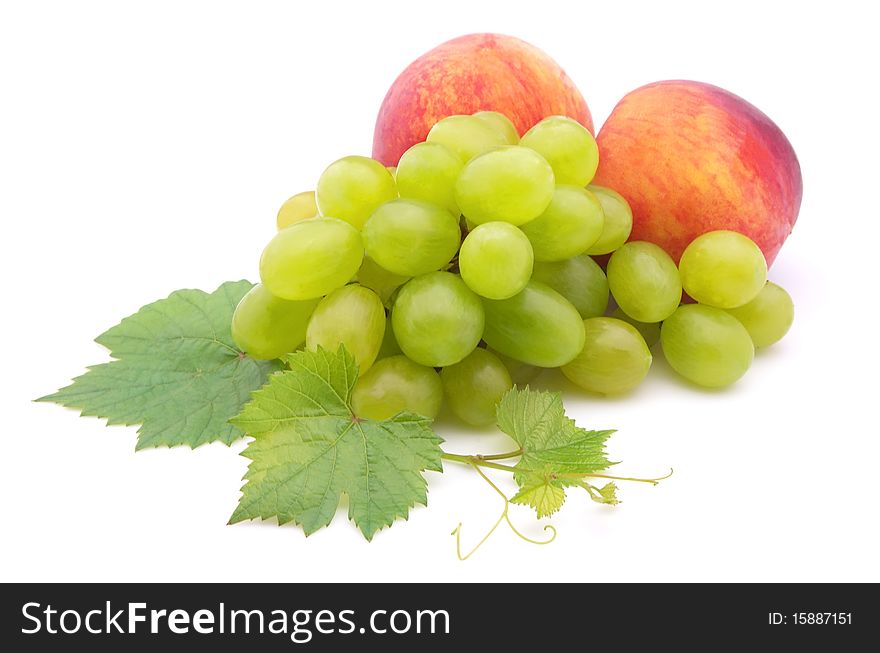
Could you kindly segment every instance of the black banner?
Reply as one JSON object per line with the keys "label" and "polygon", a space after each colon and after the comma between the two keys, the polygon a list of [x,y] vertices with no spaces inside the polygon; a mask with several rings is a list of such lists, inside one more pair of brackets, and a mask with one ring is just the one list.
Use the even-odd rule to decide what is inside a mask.
{"label": "black banner", "polygon": [[625,651],[636,643],[677,648],[699,646],[706,650],[739,645],[827,645],[850,651],[856,642],[874,642],[880,631],[880,602],[875,585],[811,584],[765,585],[746,584],[590,585],[496,584],[199,584],[22,584],[2,586],[0,643],[6,651],[58,651],[81,645],[90,651],[120,651],[130,644],[159,644],[163,652],[215,646],[227,639],[256,646],[257,651],[295,650],[336,651],[366,645],[388,650],[407,650],[473,643],[509,646],[516,650],[608,646]]}

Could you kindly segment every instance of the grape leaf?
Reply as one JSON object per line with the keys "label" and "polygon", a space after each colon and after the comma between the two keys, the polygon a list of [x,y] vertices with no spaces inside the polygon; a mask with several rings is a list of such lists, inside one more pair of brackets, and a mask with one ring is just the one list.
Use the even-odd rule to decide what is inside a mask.
{"label": "grape leaf", "polygon": [[247,357],[234,345],[230,330],[232,314],[239,300],[253,285],[247,281],[226,282],[211,294],[198,290],[178,290],[166,298],[145,306],[97,338],[96,342],[110,349],[112,361],[90,367],[70,385],[37,400],[56,403],[81,410],[81,415],[105,418],[108,424],[140,424],[136,448],[183,445],[194,447],[216,440],[229,444],[244,434],[228,421],[279,366],[277,362],[256,361]]}
{"label": "grape leaf", "polygon": [[611,505],[616,505],[620,503],[616,495],[617,488],[614,482],[610,482],[600,488],[595,488],[595,492],[590,492],[592,498],[595,502]]}
{"label": "grape leaf", "polygon": [[[514,478],[521,490],[512,498],[512,502],[533,507],[540,517],[550,515],[561,507],[565,498],[565,487],[584,486],[578,477],[598,472],[612,465],[607,458],[604,447],[613,430],[589,431],[579,427],[565,414],[560,392],[536,391],[514,387],[500,401],[497,410],[498,427],[519,444],[522,454],[514,469]],[[612,488],[609,498],[614,499]]]}
{"label": "grape leaf", "polygon": [[529,474],[522,478],[522,484],[518,493],[511,498],[511,502],[530,506],[536,510],[538,518],[552,515],[562,507],[565,499],[565,491],[561,484],[554,482],[550,473]]}
{"label": "grape leaf", "polygon": [[277,517],[279,524],[295,522],[309,535],[332,521],[342,494],[348,495],[348,515],[367,540],[398,518],[405,518],[416,504],[427,505],[426,470],[441,471],[441,439],[431,430],[431,420],[405,411],[383,422],[355,417],[349,401],[358,375],[357,364],[343,346],[336,353],[322,349],[298,352],[288,356],[289,370],[273,375],[232,422],[254,439],[241,454],[250,460],[240,501],[229,522]]}

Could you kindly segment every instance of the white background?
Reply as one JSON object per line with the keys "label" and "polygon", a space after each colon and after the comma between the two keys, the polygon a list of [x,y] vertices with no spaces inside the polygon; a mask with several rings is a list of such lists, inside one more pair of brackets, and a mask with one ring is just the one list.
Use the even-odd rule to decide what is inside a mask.
{"label": "white background", "polygon": [[[152,2],[4,2],[0,11],[0,204],[3,288],[0,449],[0,579],[142,581],[541,580],[614,581],[880,580],[878,373],[878,151],[876,63],[880,58],[867,3],[699,2],[358,2]],[[478,30],[514,34],[541,47],[562,64],[589,101],[597,128],[624,92],[657,79],[690,78],[718,84],[752,101],[784,128],[800,157],[805,189],[800,220],[770,273],[797,301],[796,323],[785,341],[758,356],[748,377],[724,392],[697,391],[673,377],[659,354],[648,380],[635,394],[615,401],[568,394],[568,409],[583,426],[618,428],[609,448],[621,474],[654,475],[675,467],[675,476],[656,487],[631,483],[620,488],[624,503],[611,510],[574,493],[554,521],[560,536],[550,547],[528,545],[502,529],[468,562],[457,561],[450,531],[461,521],[466,546],[479,539],[501,509],[498,498],[472,471],[448,465],[446,474],[429,474],[429,504],[367,544],[343,516],[307,540],[298,528],[256,523],[227,526],[248,461],[224,445],[134,452],[135,429],[106,426],[53,405],[30,403],[107,357],[92,338],[144,304],[185,286],[211,290],[226,279],[256,278],[259,251],[273,233],[275,210],[288,195],[312,187],[324,165],[347,153],[370,154],[374,116],[391,81],[413,58],[448,38]],[[446,420],[437,427],[454,452],[489,452],[506,446],[501,436],[468,434]],[[511,510],[525,532],[539,537],[542,529],[527,509]]]}

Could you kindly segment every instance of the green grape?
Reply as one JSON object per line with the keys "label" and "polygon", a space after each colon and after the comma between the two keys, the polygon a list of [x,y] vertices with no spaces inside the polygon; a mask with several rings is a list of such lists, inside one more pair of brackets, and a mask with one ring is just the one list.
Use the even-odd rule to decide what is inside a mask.
{"label": "green grape", "polygon": [[391,175],[395,180],[396,182],[397,174],[397,166],[386,166],[386,168]]}
{"label": "green grape", "polygon": [[601,204],[605,218],[603,230],[599,238],[586,252],[591,255],[599,255],[608,254],[617,249],[626,242],[630,235],[633,223],[633,214],[628,202],[619,194],[615,191],[607,188],[595,185],[589,185],[586,190],[591,191]]}
{"label": "green grape", "polygon": [[438,414],[442,403],[443,389],[440,377],[433,368],[420,365],[410,360],[405,356],[399,355],[379,360],[364,374],[357,381],[352,392],[351,402],[354,413],[361,418],[376,420],[387,420],[401,412],[408,411],[432,419]]}
{"label": "green grape", "polygon": [[638,321],[629,316],[618,306],[611,314],[611,317],[621,320],[630,324],[639,332],[650,350],[660,339],[660,335],[661,323],[647,323]]}
{"label": "green grape", "polygon": [[523,135],[520,144],[538,152],[548,161],[554,172],[557,183],[584,187],[593,179],[599,162],[599,151],[594,137],[585,127],[573,119],[562,116],[550,116],[537,123]]}
{"label": "green grape", "polygon": [[532,244],[535,260],[542,261],[561,261],[583,253],[592,246],[602,233],[604,224],[604,214],[600,203],[592,193],[580,187],[560,185],[556,187],[552,201],[542,214],[535,219],[525,224],[521,228]]}
{"label": "green grape", "polygon": [[528,364],[540,367],[559,367],[573,360],[583,348],[585,335],[583,321],[576,309],[564,297],[548,286],[536,281],[530,281],[523,291],[513,297],[502,300],[483,299],[486,321],[483,338],[490,347],[510,357]]}
{"label": "green grape", "polygon": [[393,356],[402,354],[402,351],[394,335],[394,331],[390,324],[386,324],[383,338],[377,358],[377,360]]}
{"label": "green grape", "polygon": [[369,257],[365,256],[356,278],[357,282],[376,293],[386,307],[390,307],[393,296],[397,289],[409,280],[408,276],[397,275],[384,269]]}
{"label": "green grape", "polygon": [[473,114],[474,117],[490,125],[504,136],[506,144],[515,145],[519,143],[520,139],[518,131],[512,121],[505,115],[499,112],[493,111],[481,111]]}
{"label": "green grape", "polygon": [[794,305],[791,297],[783,288],[769,281],[755,298],[742,306],[726,310],[741,322],[748,332],[755,346],[759,348],[771,345],[783,338],[788,331],[794,319]]}
{"label": "green grape", "polygon": [[523,289],[531,277],[533,265],[532,247],[527,237],[516,227],[505,222],[489,222],[475,227],[467,236],[462,244],[459,256],[459,267],[461,276],[470,289],[482,296],[493,299],[503,299],[513,296]]}
{"label": "green grape", "polygon": [[461,234],[457,217],[440,207],[419,200],[397,199],[388,202],[379,207],[369,219],[363,229],[363,240],[366,254],[383,268],[395,274],[405,276],[415,276],[439,269],[449,263],[458,250],[461,240]]}
{"label": "green grape", "polygon": [[360,266],[364,255],[363,243],[360,233],[348,223],[330,218],[322,218],[298,222],[278,232],[270,241],[263,251],[259,265],[261,280],[269,292],[283,299],[296,300],[318,298],[342,286],[353,278]]}
{"label": "green grape", "polygon": [[513,385],[510,374],[505,366],[498,357],[484,349],[478,348],[460,362],[443,368],[440,375],[448,405],[454,414],[467,423],[476,426],[482,426],[494,423],[496,419],[496,406],[503,396]]}
{"label": "green grape", "polygon": [[689,244],[682,255],[679,265],[683,287],[692,298],[701,303],[721,308],[734,308],[743,305],[755,298],[767,282],[767,264],[761,249],[746,236],[735,231],[719,230],[702,234]]}
{"label": "green grape", "polygon": [[446,209],[456,216],[461,214],[454,195],[455,183],[463,166],[461,159],[450,149],[439,143],[422,142],[414,145],[405,152],[399,161],[396,178],[400,197],[426,201]]}
{"label": "green grape", "polygon": [[553,198],[555,187],[553,171],[547,161],[533,150],[518,146],[506,146],[485,153],[474,158],[465,165],[456,183],[455,194],[458,205],[464,215],[476,224],[494,221],[504,221],[518,226],[536,218],[547,208]]}
{"label": "green grape", "polygon": [[664,354],[671,367],[682,376],[699,385],[707,387],[721,387],[731,384],[743,376],[750,366],[754,355],[754,346],[747,330],[738,320],[724,310],[700,304],[681,305],[661,326],[661,343]]}
{"label": "green grape", "polygon": [[576,358],[561,368],[562,373],[575,384],[589,391],[608,395],[624,393],[633,389],[646,377],[652,362],[652,356],[646,343],[636,328],[627,322],[609,317],[597,317],[584,320],[586,338],[584,348]]}
{"label": "green grape", "polygon": [[316,195],[317,205],[322,216],[331,217],[346,221],[360,230],[374,210],[384,203],[397,197],[397,190],[391,173],[379,162],[363,156],[347,156],[332,163],[322,174],[317,184]]}
{"label": "green grape", "polygon": [[476,156],[499,146],[507,144],[505,136],[495,126],[484,120],[468,115],[452,115],[440,120],[432,127],[427,136],[426,141],[430,143],[437,143],[445,146],[455,153],[464,163]]}
{"label": "green grape", "polygon": [[361,373],[365,372],[373,363],[378,355],[386,328],[385,310],[379,297],[373,291],[356,284],[350,284],[334,291],[321,300],[310,319],[306,335],[306,347],[314,352],[318,347],[335,352],[341,344],[353,355]]}
{"label": "green grape", "polygon": [[448,272],[434,272],[414,278],[402,287],[395,301],[392,311],[392,324],[397,341],[405,354],[417,363],[433,367],[440,367],[457,363],[474,350],[482,337],[485,317],[483,308],[479,299],[458,276]]}
{"label": "green grape", "polygon": [[532,279],[546,284],[565,297],[578,311],[583,319],[605,315],[608,306],[609,290],[607,278],[600,266],[589,255],[583,254],[563,261],[555,262],[535,262]]}
{"label": "green grape", "polygon": [[611,293],[620,307],[626,314],[639,321],[648,323],[661,321],[673,313],[681,302],[682,288],[678,270],[670,256],[660,246],[644,241],[633,241],[625,244],[615,251],[608,262],[607,273]]}
{"label": "green grape", "polygon": [[505,355],[487,346],[486,350],[495,355],[504,365],[508,371],[513,383],[520,387],[524,387],[536,379],[544,370],[543,368],[528,364]]}
{"label": "green grape", "polygon": [[271,360],[296,350],[306,340],[306,331],[309,320],[319,300],[289,301],[274,296],[261,284],[257,284],[240,300],[234,312],[231,324],[232,337],[237,346],[254,359],[263,360]]}
{"label": "green grape", "polygon": [[314,191],[307,191],[296,194],[283,203],[277,214],[276,223],[279,230],[287,227],[297,222],[318,216],[318,211]]}

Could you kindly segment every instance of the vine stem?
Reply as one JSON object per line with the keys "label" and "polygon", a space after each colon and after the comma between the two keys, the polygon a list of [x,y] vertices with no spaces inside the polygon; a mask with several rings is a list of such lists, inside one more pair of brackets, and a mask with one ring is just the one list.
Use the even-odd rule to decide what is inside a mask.
{"label": "vine stem", "polygon": [[514,467],[493,462],[493,460],[508,458],[521,455],[521,451],[507,454],[496,454],[488,456],[474,455],[464,455],[444,452],[441,457],[443,459],[464,464],[475,467],[480,466],[510,472],[515,472]]}
{"label": "vine stem", "polygon": [[673,473],[673,469],[671,467],[669,473],[661,477],[651,478],[646,478],[624,477],[609,475],[595,473],[589,474],[567,474],[569,473],[558,474],[557,476],[564,478],[573,478],[577,479],[582,478],[599,478],[603,479],[614,480],[638,482],[649,483],[656,486],[661,481],[670,478]]}
{"label": "vine stem", "polygon": [[556,528],[549,524],[544,526],[544,531],[551,531],[550,537],[546,540],[542,541],[529,538],[518,530],[511,521],[509,514],[509,500],[502,490],[485,474],[476,462],[468,462],[473,468],[495,491],[504,500],[504,508],[499,518],[472,550],[463,556],[461,550],[461,535],[462,523],[458,525],[452,533],[456,538],[457,557],[463,562],[473,555],[489,538],[495,532],[502,521],[506,521],[513,533],[525,541],[532,544],[541,545],[548,544],[555,540],[557,533]]}
{"label": "vine stem", "polygon": [[[525,470],[518,470],[513,466],[492,462],[496,460],[507,459],[523,454],[521,449],[514,452],[486,455],[464,455],[444,452],[440,458],[447,460],[471,466],[480,473],[479,467],[491,468],[512,473]],[[595,473],[580,474],[576,473],[562,473],[555,475],[561,478],[570,478],[574,479],[591,478],[649,483],[654,485],[672,476],[673,471],[671,467],[669,473],[661,477],[649,478],[624,477]]]}
{"label": "vine stem", "polygon": [[479,460],[485,461],[498,460],[502,460],[520,456],[523,454],[522,448],[513,451],[497,454],[476,454],[475,457]]}

